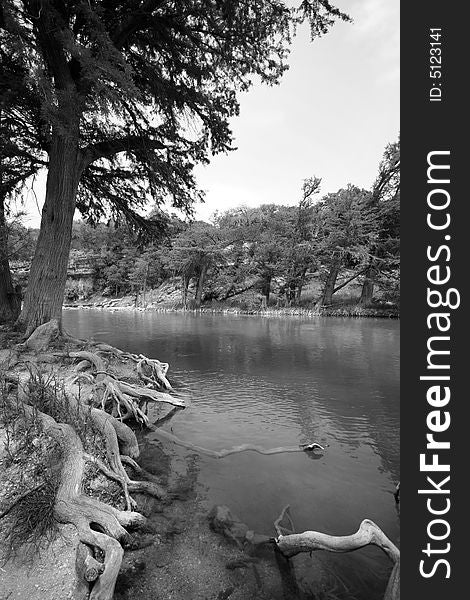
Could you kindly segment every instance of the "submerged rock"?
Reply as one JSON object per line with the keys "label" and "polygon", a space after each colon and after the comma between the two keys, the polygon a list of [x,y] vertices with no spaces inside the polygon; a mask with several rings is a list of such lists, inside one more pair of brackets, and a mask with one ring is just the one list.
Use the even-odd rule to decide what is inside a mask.
{"label": "submerged rock", "polygon": [[216,532],[224,535],[229,538],[239,542],[243,542],[246,541],[246,536],[249,531],[247,525],[242,522],[239,517],[233,514],[227,506],[223,505],[216,505],[211,510],[208,517],[211,528]]}

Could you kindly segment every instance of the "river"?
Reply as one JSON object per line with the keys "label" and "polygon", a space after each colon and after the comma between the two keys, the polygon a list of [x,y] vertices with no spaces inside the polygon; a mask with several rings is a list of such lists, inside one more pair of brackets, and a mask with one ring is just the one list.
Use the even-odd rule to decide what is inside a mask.
{"label": "river", "polygon": [[[262,533],[273,534],[273,522],[285,505],[289,503],[297,531],[312,529],[339,535],[352,533],[366,516],[376,522],[395,543],[399,544],[399,521],[392,493],[399,478],[399,322],[390,320],[317,318],[310,319],[213,315],[187,313],[111,312],[96,310],[67,310],[65,314],[65,327],[78,337],[92,337],[129,351],[144,354],[170,363],[169,379],[190,396],[190,406],[176,415],[166,427],[179,437],[198,445],[217,450],[245,443],[255,443],[266,448],[295,445],[315,441],[327,447],[324,452],[317,454],[295,453],[266,456],[248,452],[218,459],[200,457],[198,482],[207,498],[207,505],[226,504],[250,527]],[[368,548],[346,556],[330,556],[332,568],[344,571],[345,564],[353,575],[357,598],[371,600],[379,597],[388,573],[387,560],[378,549]],[[147,442],[153,442],[151,432]]]}

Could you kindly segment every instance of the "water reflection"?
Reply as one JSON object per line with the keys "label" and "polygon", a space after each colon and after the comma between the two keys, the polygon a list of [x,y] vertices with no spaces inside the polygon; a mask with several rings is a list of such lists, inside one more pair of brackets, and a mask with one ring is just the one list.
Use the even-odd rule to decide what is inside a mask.
{"label": "water reflection", "polygon": [[[334,534],[352,533],[364,517],[374,519],[394,541],[398,536],[398,521],[391,492],[399,478],[399,327],[397,322],[383,320],[254,318],[188,314],[114,313],[95,311],[68,311],[66,315],[66,327],[80,337],[91,335],[125,349],[170,361],[170,373],[180,389],[191,392],[192,404],[163,427],[172,427],[175,434],[195,444],[218,450],[235,445],[254,442],[267,448],[315,441],[328,446],[322,456],[304,453],[267,456],[247,453],[230,456],[221,461],[201,456],[199,480],[208,488],[209,503],[228,504],[252,529],[272,535],[272,523],[284,505],[290,502],[297,530],[316,528]],[[345,558],[328,560],[333,564],[349,565],[357,575],[364,600],[379,597],[380,584],[364,590],[365,582],[386,576],[388,566],[378,551],[365,550]],[[372,572],[381,574],[370,578]]]}

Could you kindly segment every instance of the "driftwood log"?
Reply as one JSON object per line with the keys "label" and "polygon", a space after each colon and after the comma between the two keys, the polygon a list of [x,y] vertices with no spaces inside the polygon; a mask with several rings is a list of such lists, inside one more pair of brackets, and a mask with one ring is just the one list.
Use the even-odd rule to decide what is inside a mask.
{"label": "driftwood log", "polygon": [[366,519],[361,523],[357,532],[346,536],[334,536],[315,531],[308,531],[301,533],[295,533],[289,505],[285,507],[274,522],[274,528],[277,534],[275,538],[254,532],[224,505],[218,505],[213,507],[208,516],[211,528],[234,542],[243,553],[242,558],[231,561],[226,567],[230,569],[245,567],[257,560],[249,555],[254,546],[273,544],[282,557],[277,556],[277,562],[283,582],[283,586],[293,589],[298,590],[294,569],[288,560],[301,553],[321,550],[339,553],[350,552],[369,545],[376,545],[387,555],[394,565],[385,591],[384,600],[400,600],[400,553],[398,549],[378,526],[370,520]]}
{"label": "driftwood log", "polygon": [[293,527],[289,512],[290,507],[286,506],[274,523],[277,536],[275,540],[277,549],[287,558],[291,558],[302,552],[309,552],[323,550],[338,553],[350,552],[364,547],[368,545],[374,545],[380,548],[388,557],[394,565],[385,591],[384,600],[400,600],[400,551],[374,522],[368,519],[363,520],[356,532],[350,535],[342,536],[334,536],[315,531],[306,531],[302,533],[284,533],[290,529],[281,525],[282,520],[287,516],[291,527]]}

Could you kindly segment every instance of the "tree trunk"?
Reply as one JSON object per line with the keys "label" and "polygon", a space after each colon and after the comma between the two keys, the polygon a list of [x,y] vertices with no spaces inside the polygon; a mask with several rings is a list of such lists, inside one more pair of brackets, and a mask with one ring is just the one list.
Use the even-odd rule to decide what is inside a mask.
{"label": "tree trunk", "polygon": [[207,266],[205,263],[201,268],[201,270],[197,281],[197,285],[195,299],[195,308],[198,309],[201,307],[203,289],[205,277],[207,273]]}
{"label": "tree trunk", "polygon": [[266,275],[264,279],[263,284],[262,292],[266,299],[266,307],[268,307],[269,303],[271,287],[271,283],[272,277],[271,275]]}
{"label": "tree trunk", "polygon": [[146,303],[147,282],[149,271],[149,262],[147,262],[146,268],[143,285],[142,301],[142,305],[145,309]]}
{"label": "tree trunk", "polygon": [[10,322],[14,322],[18,316],[21,306],[21,299],[19,294],[17,294],[13,286],[9,264],[8,247],[8,235],[5,215],[4,198],[0,198],[0,323]]}
{"label": "tree trunk", "polygon": [[188,292],[189,282],[189,277],[188,277],[184,275],[182,277],[182,291],[183,307],[186,311],[187,307]]}
{"label": "tree trunk", "polygon": [[290,282],[288,286],[288,304],[289,308],[294,302],[295,304],[296,292],[296,280],[294,277]]}
{"label": "tree trunk", "polygon": [[374,288],[374,282],[375,270],[371,264],[366,271],[359,304],[362,306],[367,306],[372,303]]}
{"label": "tree trunk", "polygon": [[297,296],[296,300],[298,305],[300,305],[301,295],[302,291],[305,281],[307,271],[306,267],[305,269],[303,269],[300,276],[298,285],[297,290]]}
{"label": "tree trunk", "polygon": [[36,248],[30,271],[28,286],[22,310],[17,322],[19,327],[26,330],[27,335],[40,325],[56,318],[61,324],[63,299],[64,295],[76,197],[80,174],[80,153],[76,136],[56,134],[53,139],[50,153],[45,202],[42,212],[41,226]]}
{"label": "tree trunk", "polygon": [[331,304],[333,293],[334,295],[336,281],[338,276],[340,267],[339,262],[335,262],[330,269],[325,285],[321,300],[320,306],[327,305]]}

